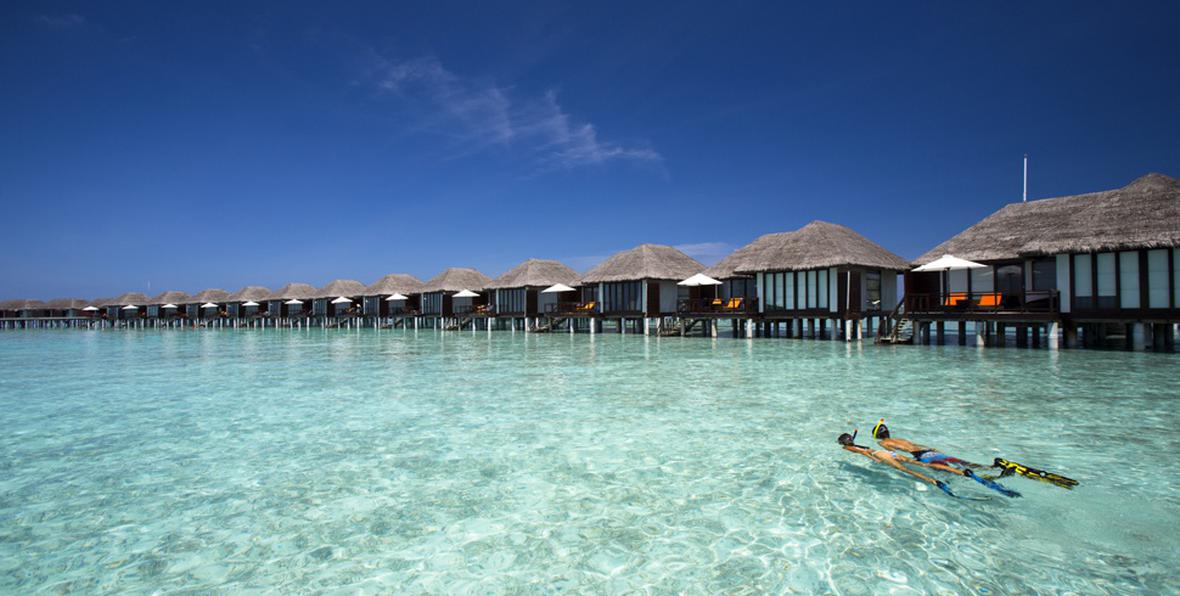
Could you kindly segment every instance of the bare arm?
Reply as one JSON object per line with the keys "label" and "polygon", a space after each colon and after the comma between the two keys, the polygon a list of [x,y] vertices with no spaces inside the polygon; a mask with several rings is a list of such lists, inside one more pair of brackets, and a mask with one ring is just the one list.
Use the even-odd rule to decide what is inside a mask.
{"label": "bare arm", "polygon": [[886,459],[873,458],[876,459],[907,474],[911,475],[923,481],[935,486],[938,486],[938,481],[932,478],[914,470],[912,470],[902,465],[902,462],[892,458]]}

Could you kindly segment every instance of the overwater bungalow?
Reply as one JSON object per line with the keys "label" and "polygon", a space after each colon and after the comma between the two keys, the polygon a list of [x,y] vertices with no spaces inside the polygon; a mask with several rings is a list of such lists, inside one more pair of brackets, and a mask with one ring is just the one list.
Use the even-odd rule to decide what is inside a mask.
{"label": "overwater bungalow", "polygon": [[482,291],[492,280],[473,268],[449,268],[424,283],[420,291],[421,317],[432,325],[437,325],[447,328],[454,326],[464,326],[469,323],[473,324],[470,318],[477,308],[487,305],[487,293]]}
{"label": "overwater bungalow", "polygon": [[559,306],[564,298],[567,303],[577,301],[577,290],[562,292],[543,292],[548,288],[559,284],[572,288],[578,285],[580,275],[575,271],[557,260],[528,259],[509,270],[488,284],[489,313],[501,321],[506,321],[512,330],[519,327],[527,331],[541,327],[540,317],[560,310]]}
{"label": "overwater bungalow", "polygon": [[[375,322],[417,314],[420,304],[420,294],[424,283],[414,276],[406,274],[388,274],[365,288],[363,295],[364,299],[364,315]],[[398,323],[391,320],[386,323],[392,325]]]}
{"label": "overwater bungalow", "polygon": [[112,325],[120,325],[125,326],[146,317],[145,305],[152,300],[143,293],[135,292],[129,292],[108,300],[98,306],[104,310],[105,318],[111,321]]}
{"label": "overwater bungalow", "polygon": [[582,292],[581,300],[566,315],[591,319],[590,328],[594,332],[597,318],[618,321],[619,332],[626,332],[628,324],[639,324],[644,335],[649,333],[653,320],[658,328],[663,326],[665,317],[677,316],[679,300],[688,296],[688,290],[677,283],[706,269],[699,262],[671,246],[651,244],[643,244],[632,249],[615,254],[585,274],[580,281]]}
{"label": "overwater bungalow", "polygon": [[1180,313],[1180,180],[1153,172],[1119,189],[1009,204],[917,258],[913,265],[925,265],[948,254],[980,266],[926,272],[912,271],[905,274],[906,298],[897,318],[912,323],[919,342],[944,341],[946,323],[955,324],[959,343],[966,343],[970,322],[977,345],[1003,345],[1013,333],[1016,346],[1043,345],[1056,349],[1062,339],[1067,347],[1120,347],[1173,351]]}
{"label": "overwater bungalow", "polygon": [[191,296],[184,304],[188,320],[192,325],[207,326],[219,325],[225,317],[225,303],[230,294],[225,289],[210,288]]}
{"label": "overwater bungalow", "polygon": [[315,287],[304,283],[290,283],[271,293],[267,300],[268,320],[273,321],[275,326],[296,324],[301,322],[309,316],[311,307],[310,303],[317,291]]}
{"label": "overwater bungalow", "polygon": [[316,290],[313,296],[313,315],[319,318],[322,325],[339,324],[344,318],[349,317],[359,316],[362,302],[366,286],[359,281],[347,279],[337,279]]}
{"label": "overwater bungalow", "polygon": [[180,323],[184,318],[184,306],[193,299],[188,293],[173,290],[164,292],[152,298],[146,306],[146,316],[157,324],[165,326]]}
{"label": "overwater bungalow", "polygon": [[226,299],[228,316],[235,321],[235,325],[241,322],[254,322],[265,316],[267,309],[267,301],[271,294],[270,289],[260,286],[246,286],[231,294]]}
{"label": "overwater bungalow", "polygon": [[705,273],[724,282],[713,302],[700,301],[690,304],[688,310],[699,316],[712,312],[724,316],[748,317],[755,312],[762,324],[746,330],[748,335],[857,339],[877,331],[897,303],[897,275],[909,267],[905,260],[845,226],[821,221],[814,221],[795,231],[767,234],[740,248]]}
{"label": "overwater bungalow", "polygon": [[59,298],[50,300],[45,303],[46,316],[51,317],[72,319],[81,318],[89,316],[89,311],[82,310],[91,304],[85,300],[77,298]]}

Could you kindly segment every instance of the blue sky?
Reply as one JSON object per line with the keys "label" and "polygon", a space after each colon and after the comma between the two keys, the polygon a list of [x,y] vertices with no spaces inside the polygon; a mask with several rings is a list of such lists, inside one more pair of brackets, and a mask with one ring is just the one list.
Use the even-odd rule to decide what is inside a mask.
{"label": "blue sky", "polygon": [[645,242],[673,244],[708,262],[764,233],[794,229],[816,218],[845,224],[904,257],[914,257],[1020,195],[1021,156],[1031,154],[1030,196],[1037,198],[1118,187],[1151,170],[1180,176],[1180,46],[1176,3],[844,3],[833,7],[774,3],[420,3],[355,4],[6,2],[0,9],[0,199],[5,215],[0,244],[0,298],[114,295],[126,291],[198,290],[354,278],[367,283],[388,272],[409,272],[424,279],[449,266],[472,266],[494,276],[527,257],[558,258],[583,271],[605,255]]}

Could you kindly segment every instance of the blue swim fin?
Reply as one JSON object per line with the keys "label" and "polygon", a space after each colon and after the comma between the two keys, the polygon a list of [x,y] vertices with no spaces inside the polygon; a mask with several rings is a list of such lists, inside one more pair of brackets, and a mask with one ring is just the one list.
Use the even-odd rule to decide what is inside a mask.
{"label": "blue swim fin", "polygon": [[977,475],[969,469],[965,469],[965,474],[967,477],[972,479],[987,487],[996,491],[1008,497],[1012,498],[1021,497],[1022,495],[1018,492],[1007,488],[990,479],[984,478]]}
{"label": "blue swim fin", "polygon": [[936,482],[936,486],[940,489],[947,494],[952,497],[959,498],[951,490],[949,486],[944,481],[938,480]]}

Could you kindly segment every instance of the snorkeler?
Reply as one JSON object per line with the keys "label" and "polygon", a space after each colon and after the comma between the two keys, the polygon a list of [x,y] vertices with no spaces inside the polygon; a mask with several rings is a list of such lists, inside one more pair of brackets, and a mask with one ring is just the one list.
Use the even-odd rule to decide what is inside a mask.
{"label": "snorkeler", "polygon": [[852,434],[844,433],[838,437],[838,442],[845,450],[862,455],[868,458],[884,464],[917,478],[927,483],[935,486],[952,497],[956,496],[945,482],[930,477],[904,466],[903,463],[916,463],[908,457],[897,455],[887,450],[873,450],[867,447],[855,444],[856,433]]}
{"label": "snorkeler", "polygon": [[892,438],[883,418],[873,427],[872,436],[882,448],[892,451],[898,451],[907,453],[917,461],[928,464],[942,464],[947,465],[954,464],[972,468],[982,468],[982,465],[951,457],[931,448],[914,443],[904,439]]}
{"label": "snorkeler", "polygon": [[[952,457],[930,448],[917,444],[905,439],[892,438],[883,418],[873,428],[872,435],[883,448],[893,451],[899,451],[907,453],[917,461],[937,467],[940,463],[951,471],[961,471],[951,465],[961,466],[966,470],[983,468],[987,466]],[[995,458],[992,467],[1001,468],[1000,477],[1015,475],[1046,482],[1069,490],[1078,485],[1078,481],[1058,474],[1041,470],[1000,458]],[[996,477],[983,477],[972,474],[968,476],[986,485]]]}

